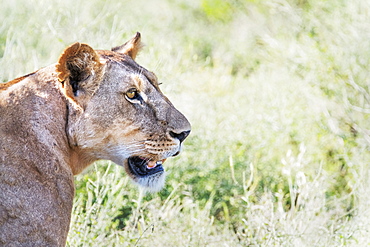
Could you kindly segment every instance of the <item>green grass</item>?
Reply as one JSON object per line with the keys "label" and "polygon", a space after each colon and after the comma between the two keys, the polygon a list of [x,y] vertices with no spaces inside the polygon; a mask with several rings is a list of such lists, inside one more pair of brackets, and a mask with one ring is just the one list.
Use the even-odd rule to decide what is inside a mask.
{"label": "green grass", "polygon": [[121,44],[139,30],[146,46],[137,59],[140,64],[155,72],[161,81],[163,91],[190,120],[193,129],[181,156],[166,161],[168,177],[164,190],[156,194],[143,194],[129,181],[122,168],[104,160],[95,164],[85,173],[76,177],[76,195],[68,246],[369,246],[370,200],[369,168],[370,58],[370,4],[366,1],[274,0],[220,0],[104,1],[48,1],[0,0],[0,83],[9,80],[55,62],[65,46],[76,41],[85,42],[98,49],[108,49]]}

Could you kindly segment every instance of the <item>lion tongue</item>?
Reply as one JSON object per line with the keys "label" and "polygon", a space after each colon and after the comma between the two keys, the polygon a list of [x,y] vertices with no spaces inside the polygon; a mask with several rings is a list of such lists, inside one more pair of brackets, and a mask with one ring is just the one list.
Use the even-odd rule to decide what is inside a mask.
{"label": "lion tongue", "polygon": [[152,169],[159,165],[162,165],[163,163],[166,159],[158,161],[150,161],[147,163],[147,167],[148,169]]}

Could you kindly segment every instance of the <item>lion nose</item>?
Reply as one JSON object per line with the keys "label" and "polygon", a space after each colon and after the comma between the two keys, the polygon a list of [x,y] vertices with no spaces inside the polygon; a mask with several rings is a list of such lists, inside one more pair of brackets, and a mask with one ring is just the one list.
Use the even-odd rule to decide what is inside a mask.
{"label": "lion nose", "polygon": [[188,131],[182,131],[181,133],[177,133],[172,131],[169,132],[170,136],[174,138],[179,140],[181,144],[181,142],[183,142],[190,133],[190,130],[186,130]]}

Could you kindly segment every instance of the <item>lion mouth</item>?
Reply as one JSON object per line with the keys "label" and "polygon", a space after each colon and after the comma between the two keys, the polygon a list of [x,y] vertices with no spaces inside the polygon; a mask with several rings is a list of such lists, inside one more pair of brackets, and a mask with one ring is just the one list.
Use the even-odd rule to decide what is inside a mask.
{"label": "lion mouth", "polygon": [[128,158],[128,167],[130,171],[130,172],[139,177],[145,177],[153,175],[159,173],[163,173],[164,169],[162,165],[165,160],[155,161],[145,158],[137,156],[133,156],[133,157]]}

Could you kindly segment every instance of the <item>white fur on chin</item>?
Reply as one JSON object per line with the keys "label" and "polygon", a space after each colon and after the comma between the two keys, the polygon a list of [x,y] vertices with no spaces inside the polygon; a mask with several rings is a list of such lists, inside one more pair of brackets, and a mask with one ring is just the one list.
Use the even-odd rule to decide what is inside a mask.
{"label": "white fur on chin", "polygon": [[155,174],[151,176],[143,178],[136,178],[134,182],[142,188],[147,192],[154,193],[159,191],[164,188],[165,183],[165,179],[166,175],[164,171],[163,173],[159,174]]}

